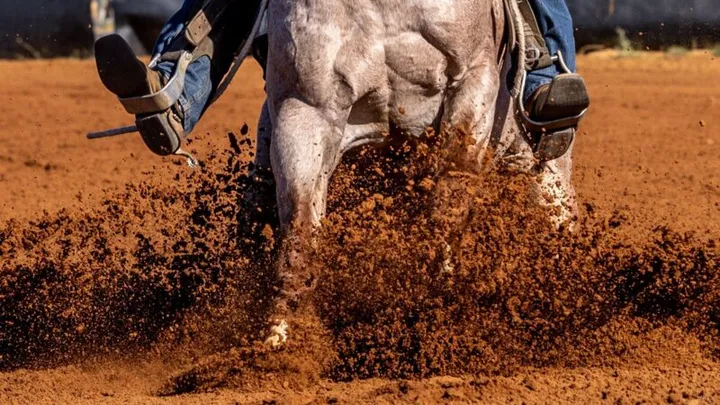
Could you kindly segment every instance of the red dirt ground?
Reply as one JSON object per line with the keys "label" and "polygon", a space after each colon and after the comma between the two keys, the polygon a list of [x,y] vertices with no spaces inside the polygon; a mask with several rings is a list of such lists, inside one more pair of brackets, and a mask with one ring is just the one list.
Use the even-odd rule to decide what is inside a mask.
{"label": "red dirt ground", "polygon": [[[702,241],[720,239],[720,64],[708,54],[693,53],[682,58],[667,58],[659,53],[621,59],[608,52],[580,58],[581,73],[587,78],[594,107],[583,124],[575,150],[575,183],[582,202],[590,204],[598,217],[623,216],[622,239],[654,241],[638,247],[639,253],[620,246],[614,258],[646,254],[667,264],[667,278],[657,278],[658,289],[679,282],[700,262],[684,258],[706,252],[710,264],[702,278],[691,280],[709,291],[702,301],[681,304],[692,309],[690,315],[659,321],[651,316],[626,322],[637,315],[621,312],[597,329],[557,335],[577,349],[557,348],[563,344],[548,345],[558,351],[560,360],[534,346],[522,346],[521,327],[496,324],[501,335],[519,339],[506,347],[496,342],[494,349],[506,349],[517,366],[505,368],[503,361],[487,359],[487,364],[456,365],[450,357],[441,367],[429,356],[429,365],[454,376],[431,372],[405,376],[400,368],[387,370],[382,378],[358,379],[340,383],[347,378],[332,376],[309,382],[282,373],[267,384],[247,386],[224,375],[221,384],[174,396],[157,396],[171,375],[202,363],[202,355],[179,361],[166,346],[128,354],[124,346],[110,347],[112,353],[86,360],[56,352],[57,360],[0,371],[0,403],[720,403],[720,363],[717,354],[720,294],[715,274],[720,270],[713,255],[717,248],[710,243],[707,252]],[[0,116],[0,221],[15,220],[7,227],[9,238],[42,240],[36,243],[48,251],[48,260],[68,261],[68,266],[83,266],[90,252],[84,246],[71,246],[71,250],[88,254],[67,256],[55,252],[53,231],[71,229],[81,234],[75,244],[88,243],[85,234],[113,239],[114,231],[146,232],[149,238],[162,238],[163,217],[146,219],[142,214],[103,218],[103,205],[124,202],[122,192],[151,192],[152,188],[183,183],[177,179],[189,176],[183,162],[155,158],[136,137],[91,141],[85,139],[85,132],[127,124],[129,118],[101,87],[91,61],[0,62],[4,115]],[[192,146],[201,160],[222,167],[222,159],[212,159],[227,148],[227,132],[237,133],[245,121],[254,129],[264,91],[259,68],[253,64],[244,67],[227,96],[210,111],[197,130]],[[0,226],[0,285],[14,277],[15,265],[24,266],[39,250],[33,245],[24,251],[2,249],[3,227]],[[0,365],[24,347],[0,331]],[[647,236],[658,226],[666,226],[675,233],[695,232],[690,242],[678,237]],[[371,358],[342,346],[340,355]],[[678,301],[696,296],[679,287]],[[144,205],[136,205],[129,198],[126,206],[117,209],[131,211]],[[193,338],[190,344],[204,345],[212,337]],[[482,356],[455,357],[483,364]],[[85,221],[83,226],[68,228],[63,223]],[[83,291],[68,290],[69,302]],[[159,214],[172,214],[176,208],[158,209]],[[100,209],[85,220],[85,210]],[[695,332],[691,325],[701,324],[704,332]],[[640,300],[652,301],[651,289]],[[116,250],[116,260],[123,258],[123,248]],[[52,341],[65,348],[62,336]],[[81,335],[84,324],[71,327]],[[344,308],[341,302],[331,302],[332,308]],[[55,298],[37,303],[62,303]],[[150,186],[126,186],[144,181]],[[351,368],[351,377],[364,373]],[[127,217],[129,225],[115,225]],[[0,301],[7,292],[0,287]],[[54,317],[52,308],[43,309]],[[342,289],[342,280],[333,280]],[[359,344],[351,339],[345,345]]]}

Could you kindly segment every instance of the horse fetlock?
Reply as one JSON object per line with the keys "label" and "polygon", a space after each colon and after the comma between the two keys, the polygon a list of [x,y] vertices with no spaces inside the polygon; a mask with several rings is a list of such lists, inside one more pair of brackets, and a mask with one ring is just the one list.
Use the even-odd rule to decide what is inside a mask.
{"label": "horse fetlock", "polygon": [[289,253],[285,265],[281,265],[279,271],[279,277],[281,284],[281,288],[279,298],[285,301],[291,310],[296,310],[309,298],[309,294],[314,290],[317,284],[317,277],[314,272],[310,271],[303,254],[295,254]]}

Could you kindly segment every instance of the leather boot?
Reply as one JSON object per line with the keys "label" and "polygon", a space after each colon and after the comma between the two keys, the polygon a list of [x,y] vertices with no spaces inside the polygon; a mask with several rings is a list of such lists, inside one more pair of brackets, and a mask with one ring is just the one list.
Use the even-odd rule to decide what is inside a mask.
{"label": "leather boot", "polygon": [[150,94],[161,90],[163,86],[162,76],[159,72],[149,69],[142,61],[138,60],[130,47],[121,36],[113,34],[99,39],[95,44],[96,64],[101,81],[108,90],[120,98],[138,97]]}
{"label": "leather boot", "polygon": [[565,118],[577,116],[587,109],[590,104],[589,97],[584,80],[577,74],[570,73],[566,74],[561,74],[554,78],[552,82],[538,88],[530,98],[526,106],[526,110],[532,120],[542,122],[554,121]]}
{"label": "leather boot", "polygon": [[529,120],[525,119],[525,125],[528,132],[535,156],[542,162],[558,159],[568,152],[575,138],[576,129],[584,113],[588,108],[590,103],[588,93],[584,81],[578,74],[560,74],[550,83],[539,87],[525,105],[525,112]]}
{"label": "leather boot", "polygon": [[[95,44],[95,52],[97,68],[101,81],[107,89],[121,99],[146,96],[158,92],[163,88],[165,80],[160,73],[147,67],[142,61],[138,60],[130,47],[124,39],[118,35],[114,34],[99,39]],[[177,153],[186,137],[183,126],[183,115],[182,108],[177,103],[166,111],[153,111],[137,115],[136,124],[143,139],[150,150],[159,155],[164,156]]]}

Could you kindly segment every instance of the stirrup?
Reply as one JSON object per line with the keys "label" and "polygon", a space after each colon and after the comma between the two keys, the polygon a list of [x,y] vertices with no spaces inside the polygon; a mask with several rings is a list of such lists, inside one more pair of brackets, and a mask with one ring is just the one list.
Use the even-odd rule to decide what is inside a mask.
{"label": "stirrup", "polygon": [[[119,98],[119,100],[127,112],[131,114],[137,115],[160,112],[172,108],[179,100],[183,92],[186,74],[188,67],[193,59],[192,53],[188,51],[183,51],[180,56],[173,75],[160,91],[145,96],[125,98]],[[150,69],[157,63],[158,57],[150,63]]]}
{"label": "stirrup", "polygon": [[[166,156],[175,154],[188,157],[188,154],[181,150],[182,143],[186,137],[178,102],[182,94],[187,70],[190,63],[193,59],[192,53],[185,51],[179,55],[178,62],[172,76],[167,82],[162,89],[154,93],[137,97],[118,98],[127,112],[136,116],[135,126],[121,129],[89,134],[88,138],[92,139],[132,132],[139,132],[146,146],[154,153],[161,156]],[[150,63],[150,67],[154,66],[157,60]],[[193,164],[193,159],[189,159],[189,165]]]}
{"label": "stirrup", "polygon": [[138,131],[147,147],[154,153],[160,156],[166,156],[176,154],[180,149],[185,136],[182,120],[172,108],[165,111],[147,116],[137,117],[136,124]]}
{"label": "stirrup", "polygon": [[[588,108],[583,109],[579,114],[548,121],[541,121],[533,120],[527,112],[524,104],[526,83],[527,79],[528,71],[524,71],[521,83],[521,90],[518,97],[518,103],[521,120],[527,134],[535,156],[540,162],[545,162],[557,159],[561,157],[567,153],[575,139],[576,129],[580,122],[587,112]],[[558,51],[557,55],[552,57],[552,61],[557,64],[563,72],[571,74],[572,72],[568,67],[563,57],[562,53]]]}
{"label": "stirrup", "polygon": [[[184,130],[183,121],[176,108],[183,91],[186,73],[189,65],[193,59],[192,53],[184,50],[180,56],[175,70],[171,78],[160,91],[145,96],[128,98],[120,98],[119,100],[128,113],[137,115],[136,126],[146,146],[154,153],[160,156],[176,155],[187,156],[188,154],[180,149],[187,135]],[[191,155],[188,159],[189,165],[193,165]],[[156,64],[157,60],[153,60],[150,65],[151,67]]]}

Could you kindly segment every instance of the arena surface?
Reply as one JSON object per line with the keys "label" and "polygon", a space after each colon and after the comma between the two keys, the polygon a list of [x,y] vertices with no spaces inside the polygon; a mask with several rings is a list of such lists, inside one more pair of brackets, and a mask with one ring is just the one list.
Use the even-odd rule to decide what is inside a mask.
{"label": "arena surface", "polygon": [[[661,326],[630,339],[627,351],[604,359],[581,357],[567,364],[555,361],[520,366],[507,373],[498,370],[473,376],[451,371],[452,377],[432,375],[418,380],[375,378],[345,382],[329,379],[294,381],[292,372],[255,388],[231,383],[171,396],[156,396],[167,380],[181,369],[159,351],[127,353],[122,348],[89,361],[81,356],[47,366],[30,364],[0,370],[0,404],[167,403],[346,403],[353,402],[392,403],[476,402],[487,403],[720,403],[720,364],[716,345],[720,319],[717,307],[699,311],[708,316],[703,333],[690,333],[682,326],[689,320],[663,321]],[[625,228],[622,234],[625,241],[652,239],[653,231],[662,226],[678,234],[695,233],[687,248],[706,247],[711,269],[717,273],[717,242],[720,237],[720,88],[720,65],[710,53],[696,52],[677,58],[656,54],[620,57],[613,53],[598,53],[580,58],[579,66],[589,85],[593,106],[581,129],[575,151],[575,182],[581,201],[592,205],[591,211],[600,216],[620,215]],[[109,200],[120,201],[127,184],[165,185],[179,182],[189,171],[180,160],[154,158],[136,136],[87,142],[85,132],[129,124],[129,118],[111,96],[102,89],[91,61],[55,60],[22,62],[0,62],[3,113],[0,118],[0,220],[13,223],[10,229],[42,229],[60,214],[71,220]],[[264,93],[261,72],[254,63],[243,67],[229,93],[210,111],[197,130],[192,146],[200,160],[219,162],[208,158],[227,149],[229,131],[238,134],[245,122],[254,130]],[[704,286],[712,297],[705,305],[720,305],[717,280]],[[160,218],[141,224],[159,232],[164,225]],[[0,285],[11,269],[0,264]],[[17,353],[0,351],[0,364]],[[602,336],[597,336],[587,346],[602,345]],[[16,251],[12,263],[24,261]]]}

